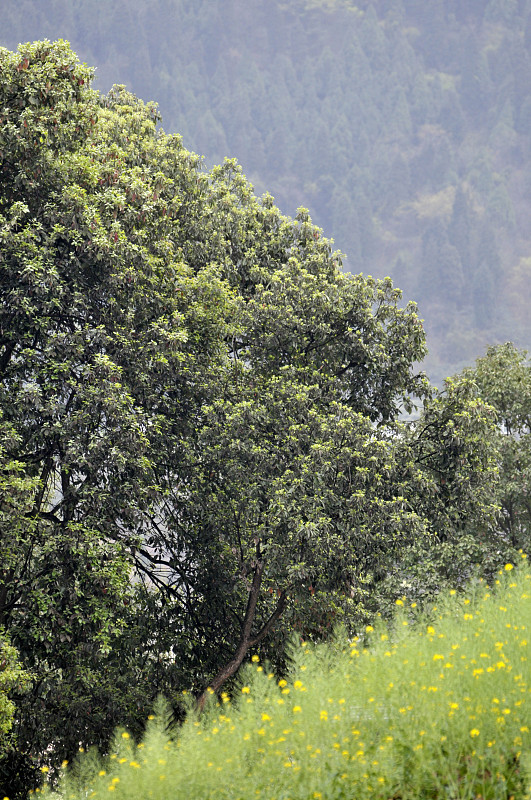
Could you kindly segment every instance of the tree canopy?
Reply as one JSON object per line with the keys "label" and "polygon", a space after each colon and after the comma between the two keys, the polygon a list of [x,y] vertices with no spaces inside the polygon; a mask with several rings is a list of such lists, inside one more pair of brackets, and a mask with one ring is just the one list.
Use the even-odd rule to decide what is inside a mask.
{"label": "tree canopy", "polygon": [[476,383],[480,396],[496,410],[500,452],[500,506],[497,522],[508,543],[515,548],[529,549],[531,530],[531,504],[529,477],[531,465],[531,365],[527,351],[520,351],[511,343],[488,348],[486,355],[477,360],[475,368],[466,370],[466,374]]}
{"label": "tree canopy", "polygon": [[[0,763],[0,773],[15,797],[29,787],[44,757],[57,766],[81,745],[104,745],[119,721],[138,731],[156,692],[163,690],[177,707],[180,690],[219,690],[254,647],[278,662],[291,631],[323,637],[339,620],[352,629],[403,591],[402,556],[447,541],[454,545],[493,515],[496,442],[491,411],[461,379],[438,395],[415,366],[425,353],[424,332],[413,303],[403,308],[393,282],[341,272],[341,258],[302,208],[294,220],[280,214],[269,194],[257,199],[235,160],[205,172],[198,158],[160,128],[157,110],[118,86],[104,97],[90,89],[91,74],[65,42],[41,42],[0,51],[0,409],[2,474],[12,496],[1,509],[0,620],[34,679],[31,692],[17,698],[16,745]],[[367,591],[392,575],[396,583],[371,600]],[[410,424],[400,417],[422,405],[420,420]],[[469,569],[473,556],[461,560],[460,571]]]}

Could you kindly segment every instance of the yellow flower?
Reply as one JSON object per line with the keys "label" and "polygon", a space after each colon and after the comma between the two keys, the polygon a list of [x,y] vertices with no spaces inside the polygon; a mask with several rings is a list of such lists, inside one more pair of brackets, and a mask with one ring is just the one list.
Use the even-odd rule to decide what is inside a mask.
{"label": "yellow flower", "polygon": [[507,563],[504,568],[507,571],[513,570],[514,566],[512,563]]}
{"label": "yellow flower", "polygon": [[267,713],[263,713],[261,716],[262,721],[267,721],[271,720],[271,718]]}
{"label": "yellow flower", "polygon": [[365,629],[367,633],[368,632],[372,632],[374,630],[373,626],[369,625],[367,625]]}
{"label": "yellow flower", "polygon": [[302,711],[301,707],[297,705],[293,707],[293,712],[296,713],[300,712]]}
{"label": "yellow flower", "polygon": [[293,685],[295,689],[300,689],[303,685],[301,681],[300,680],[296,680]]}
{"label": "yellow flower", "polygon": [[104,770],[100,770],[98,774],[100,777],[106,775],[106,771]]}
{"label": "yellow flower", "polygon": [[281,688],[286,686],[287,685],[287,681],[283,679],[281,679],[278,683],[279,687]]}
{"label": "yellow flower", "polygon": [[241,692],[245,694],[249,694],[250,692],[250,688],[247,686],[243,686],[241,690]]}
{"label": "yellow flower", "polygon": [[322,720],[326,720],[328,719],[328,715],[326,710],[322,710],[320,713],[320,719]]}
{"label": "yellow flower", "polygon": [[130,734],[129,733],[124,731],[121,735],[123,739],[128,739],[130,738]]}
{"label": "yellow flower", "polygon": [[259,662],[259,656],[257,655],[253,655],[251,660],[254,664],[255,663]]}
{"label": "yellow flower", "polygon": [[44,766],[40,768],[40,771],[44,774],[48,773],[49,771],[49,767],[45,766]]}
{"label": "yellow flower", "polygon": [[480,733],[478,729],[475,728],[470,730],[470,736],[474,738],[475,737],[479,736]]}
{"label": "yellow flower", "polygon": [[398,598],[395,602],[395,604],[399,606],[403,606],[403,600],[399,599]]}

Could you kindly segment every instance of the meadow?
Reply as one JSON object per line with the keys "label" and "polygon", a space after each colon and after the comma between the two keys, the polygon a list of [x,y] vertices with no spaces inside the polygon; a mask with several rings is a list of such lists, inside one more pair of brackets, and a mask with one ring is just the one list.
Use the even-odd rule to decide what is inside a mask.
{"label": "meadow", "polygon": [[397,612],[392,624],[374,623],[351,642],[340,634],[331,645],[292,644],[290,673],[280,680],[255,655],[244,670],[234,696],[213,697],[205,714],[197,717],[192,704],[184,725],[174,729],[162,699],[147,724],[144,740],[136,744],[126,730],[117,731],[111,753],[103,759],[96,752],[82,753],[72,766],[65,764],[59,789],[40,790],[47,800],[115,799],[142,800],[340,800],[432,798],[512,800],[528,797],[531,784],[531,670],[531,572],[523,554],[521,565],[507,564],[490,587],[478,579],[465,595],[450,591],[426,616],[404,598],[397,600]]}

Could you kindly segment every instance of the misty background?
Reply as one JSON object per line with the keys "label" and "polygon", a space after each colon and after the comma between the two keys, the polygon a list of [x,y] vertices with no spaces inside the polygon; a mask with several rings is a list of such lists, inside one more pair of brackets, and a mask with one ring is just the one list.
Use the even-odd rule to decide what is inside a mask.
{"label": "misty background", "polygon": [[524,348],[531,342],[531,0],[327,0],[0,0],[0,45],[15,50],[20,41],[67,38],[82,61],[96,68],[95,88],[103,92],[120,82],[146,101],[157,101],[166,132],[181,133],[185,147],[203,155],[206,167],[235,156],[258,194],[269,191],[282,211],[293,216],[300,205],[309,209],[313,220],[345,255],[343,269],[382,277],[390,274],[407,299],[417,301],[426,328],[430,352],[424,367],[436,383],[482,355],[488,345],[509,340]]}

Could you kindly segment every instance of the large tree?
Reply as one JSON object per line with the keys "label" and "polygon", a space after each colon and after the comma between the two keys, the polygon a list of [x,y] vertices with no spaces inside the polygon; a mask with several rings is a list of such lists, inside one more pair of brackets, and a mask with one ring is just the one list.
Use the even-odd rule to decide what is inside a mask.
{"label": "large tree", "polygon": [[[198,158],[157,127],[157,112],[118,86],[105,98],[90,90],[91,73],[63,42],[43,42],[0,53],[0,396],[3,454],[27,489],[0,520],[4,533],[0,555],[0,618],[35,679],[32,692],[18,704],[18,748],[0,765],[13,797],[27,789],[44,753],[58,763],[83,744],[104,744],[118,720],[137,727],[159,688],[174,697],[178,688],[221,688],[253,646],[280,648],[291,628],[322,636],[339,616],[355,627],[368,608],[362,589],[399,561],[403,545],[442,536],[446,522],[459,531],[468,511],[476,514],[488,480],[488,420],[474,399],[459,391],[448,405],[427,404],[424,427],[410,429],[398,420],[416,397],[429,399],[426,380],[413,369],[425,352],[424,333],[413,304],[400,308],[400,294],[389,281],[342,273],[340,258],[302,209],[295,220],[282,216],[269,195],[257,200],[235,161],[204,174]],[[475,459],[473,441],[487,443]]]}
{"label": "large tree", "polygon": [[[0,576],[0,619],[37,680],[18,720],[19,747],[7,768],[11,793],[16,791],[15,775],[31,768],[32,760],[53,743],[59,759],[70,754],[76,742],[104,737],[118,721],[111,702],[113,687],[105,679],[101,660],[124,625],[124,602],[132,603],[131,570],[135,570],[137,585],[148,570],[150,586],[157,586],[157,574],[146,566],[144,532],[161,491],[152,466],[162,445],[173,448],[175,470],[179,446],[197,409],[209,396],[211,377],[222,361],[229,297],[219,277],[220,267],[201,256],[203,232],[199,220],[205,212],[209,181],[197,171],[198,159],[183,149],[179,139],[156,132],[157,112],[119,88],[103,101],[89,87],[92,72],[78,62],[67,44],[44,42],[21,47],[16,54],[0,50],[0,401],[6,433],[5,458],[17,464],[29,487],[22,507],[3,522]],[[108,707],[110,714],[92,713]]]}

